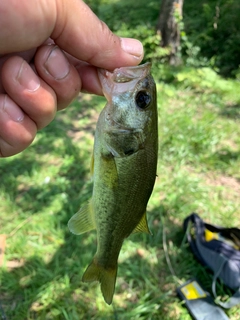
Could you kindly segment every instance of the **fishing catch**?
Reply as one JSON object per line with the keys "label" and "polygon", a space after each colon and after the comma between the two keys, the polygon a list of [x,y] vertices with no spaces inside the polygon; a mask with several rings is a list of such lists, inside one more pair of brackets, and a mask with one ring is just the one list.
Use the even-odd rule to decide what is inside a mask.
{"label": "fishing catch", "polygon": [[108,102],[100,114],[96,127],[93,156],[91,163],[91,171],[93,178],[93,189],[92,198],[69,220],[68,225],[71,232],[78,235],[93,229],[97,229],[97,251],[92,261],[84,273],[82,280],[86,282],[99,281],[101,285],[101,290],[106,303],[111,304],[115,288],[118,264],[118,258],[124,239],[134,232],[149,232],[146,216],[146,207],[154,186],[156,174],[158,147],[158,121],[155,83],[150,73],[151,64],[147,63],[139,66],[118,68],[111,72],[104,70],[99,70],[99,76],[104,94]]}

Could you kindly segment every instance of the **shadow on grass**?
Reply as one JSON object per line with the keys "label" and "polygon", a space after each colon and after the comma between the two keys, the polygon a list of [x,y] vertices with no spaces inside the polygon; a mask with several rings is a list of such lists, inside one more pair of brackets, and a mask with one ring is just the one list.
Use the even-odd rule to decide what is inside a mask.
{"label": "shadow on grass", "polygon": [[[85,155],[80,152],[80,145],[75,144],[66,132],[73,129],[69,119],[85,119],[92,102],[80,109],[74,107],[70,117],[64,114],[55,122],[43,131],[37,143],[32,148],[17,159],[6,161],[4,167],[1,163],[2,182],[6,185],[5,189],[13,203],[20,192],[21,208],[28,208],[31,215],[39,211],[39,207],[49,204],[58,193],[65,192],[66,200],[54,218],[54,222],[62,231],[64,240],[48,262],[38,256],[32,256],[26,260],[23,266],[2,273],[0,300],[10,320],[43,319],[133,319],[140,316],[154,319],[169,319],[171,309],[174,304],[179,303],[175,291],[177,283],[166,262],[162,241],[163,231],[161,216],[163,216],[167,242],[168,253],[177,277],[182,279],[194,276],[209,280],[209,276],[195,260],[189,250],[181,246],[183,235],[181,224],[170,217],[167,209],[163,206],[158,206],[148,214],[152,236],[141,234],[134,235],[127,239],[127,250],[131,248],[131,255],[119,264],[119,273],[113,307],[109,307],[109,312],[102,311],[95,302],[94,290],[99,291],[98,285],[82,284],[81,279],[84,270],[94,255],[96,248],[96,233],[92,232],[78,237],[71,234],[67,228],[67,220],[78,210],[82,197],[83,189],[86,197],[91,195],[90,185],[85,191],[84,186],[88,169],[81,163],[86,163]],[[37,187],[34,182],[30,188],[24,191],[18,189],[19,183],[16,178],[31,174],[42,167],[42,158],[49,154],[54,154],[60,159],[65,155],[74,157],[74,161],[60,164],[60,176],[65,178],[63,184],[54,182],[44,186]],[[55,144],[57,137],[63,140],[61,145]]]}
{"label": "shadow on grass", "polygon": [[[94,232],[81,236],[73,236],[69,231],[65,231],[64,243],[55,253],[50,262],[46,264],[40,257],[32,257],[26,261],[23,267],[17,268],[10,272],[6,272],[3,276],[3,287],[7,289],[7,283],[12,283],[11,287],[1,295],[3,307],[11,320],[42,319],[131,319],[138,317],[156,319],[172,319],[176,305],[180,306],[180,301],[176,295],[176,289],[181,282],[196,276],[207,290],[211,291],[211,276],[194,258],[188,247],[182,243],[184,236],[181,224],[175,221],[169,216],[166,208],[160,206],[148,213],[152,235],[140,234],[133,235],[126,239],[129,243],[128,247],[131,253],[128,257],[119,263],[116,291],[113,304],[108,313],[101,311],[96,304],[92,292],[94,290],[99,291],[98,284],[85,284],[81,282],[81,277],[86,266],[90,261],[96,249],[96,237]],[[63,209],[64,214],[60,221],[62,228],[66,229],[66,223],[69,217],[67,204]],[[63,286],[59,295],[59,285]],[[168,256],[171,263],[165,261]],[[163,230],[166,237],[163,241]],[[41,303],[37,302],[40,295]],[[46,298],[47,304],[43,305]],[[66,282],[64,286],[64,278]]]}
{"label": "shadow on grass", "polygon": [[[70,119],[76,120],[88,115],[88,111],[92,109],[92,100],[74,108],[69,108],[68,114],[61,116],[39,134],[38,142],[20,155],[14,158],[4,159],[0,161],[1,188],[13,204],[18,205],[29,214],[39,213],[42,207],[47,206],[53,202],[55,196],[63,192],[66,197],[64,204],[53,219],[57,226],[61,228],[65,233],[63,245],[56,252],[49,263],[45,263],[39,256],[33,256],[25,261],[23,266],[7,271],[2,271],[1,278],[1,288],[0,299],[9,319],[36,319],[37,311],[41,311],[41,319],[47,319],[47,311],[43,305],[33,304],[37,297],[45,291],[50,286],[52,290],[52,302],[48,308],[52,309],[59,299],[54,299],[54,285],[63,277],[69,273],[72,283],[71,292],[62,292],[62,297],[66,296],[70,303],[74,305],[71,294],[79,285],[83,261],[87,260],[84,256],[83,249],[86,254],[93,251],[89,249],[92,245],[90,236],[87,241],[81,241],[81,237],[72,236],[66,226],[69,219],[78,209],[81,201],[81,193],[89,170],[86,166],[86,153],[81,152],[80,147],[65,133],[73,128]],[[56,182],[51,182],[46,185],[35,185],[33,180],[31,185],[22,183],[21,177],[30,177],[42,168],[53,154],[57,160],[67,156],[75,158],[67,163],[60,162],[59,175]],[[91,189],[86,187],[84,193],[90,195]],[[60,147],[55,142],[59,138],[62,142]],[[58,181],[64,177],[63,184]],[[87,305],[82,302],[83,310]]]}
{"label": "shadow on grass", "polygon": [[220,150],[214,154],[215,155],[213,156],[218,158],[218,161],[223,162],[227,164],[229,164],[233,162],[234,161],[238,161],[240,157],[240,151],[235,152],[227,149],[222,149]]}
{"label": "shadow on grass", "polygon": [[[138,292],[141,286],[140,292],[145,293],[145,298],[133,295],[131,303],[137,304],[137,309],[141,304],[144,305],[142,312],[135,314],[137,317],[156,319],[179,319],[179,311],[177,311],[181,304],[176,292],[177,287],[178,287],[191,278],[197,278],[205,290],[212,294],[212,289],[213,273],[196,259],[185,240],[185,234],[181,223],[169,215],[167,209],[162,206],[160,206],[149,213],[152,236],[143,234],[139,234],[132,236],[132,241],[139,243],[144,248],[143,252],[136,250],[136,253],[120,265],[120,269],[119,276],[124,277],[125,288],[127,287],[127,283],[131,283],[131,290]],[[231,290],[218,281],[217,284],[217,292],[220,296],[232,295]],[[134,311],[127,311],[119,307],[115,309],[121,314],[128,315],[127,319],[133,319],[134,315]],[[181,315],[181,319],[188,314],[187,309],[183,309]],[[124,284],[120,290],[124,291]]]}
{"label": "shadow on grass", "polygon": [[[129,258],[119,264],[119,275],[117,279],[116,298],[114,297],[113,307],[109,308],[109,314],[100,311],[95,302],[92,293],[92,285],[82,283],[81,278],[86,265],[90,262],[96,249],[96,236],[95,231],[79,237],[73,235],[67,230],[66,225],[70,215],[68,204],[74,196],[69,189],[65,191],[70,194],[66,203],[61,210],[58,222],[65,232],[64,242],[55,253],[51,260],[47,264],[39,256],[34,256],[25,261],[23,266],[4,273],[2,277],[2,286],[4,290],[1,295],[2,304],[10,320],[41,319],[91,319],[95,318],[102,319],[129,319],[140,315],[158,319],[159,312],[166,312],[166,299],[176,300],[174,283],[170,272],[163,257],[161,215],[168,217],[164,207],[160,206],[148,214],[151,228],[153,235],[138,234],[129,237],[129,249],[132,243],[150,252],[151,256],[140,254],[137,248]],[[182,240],[183,233],[180,226],[168,221],[166,227],[171,236],[174,246],[178,247]],[[180,266],[186,261],[179,256],[175,256],[174,266],[178,272],[178,276],[182,277],[187,271]],[[129,299],[123,296],[125,292],[134,292]],[[78,207],[78,203],[73,205],[75,212]],[[93,290],[99,290],[97,283]],[[59,288],[62,284],[62,289],[59,295]],[[37,301],[41,296],[41,304]],[[153,305],[157,307],[152,311]],[[125,301],[123,306],[122,297]],[[135,307],[131,308],[134,302]],[[43,304],[46,299],[46,305]]]}
{"label": "shadow on grass", "polygon": [[235,104],[237,105],[226,106],[220,113],[220,115],[230,119],[236,120],[240,120],[240,104]]}
{"label": "shadow on grass", "polygon": [[240,150],[238,151],[234,151],[227,149],[229,148],[224,148],[215,152],[208,157],[205,158],[206,163],[210,164],[215,169],[221,170],[224,174],[225,173],[227,169],[231,167],[233,164],[238,162],[240,158]]}

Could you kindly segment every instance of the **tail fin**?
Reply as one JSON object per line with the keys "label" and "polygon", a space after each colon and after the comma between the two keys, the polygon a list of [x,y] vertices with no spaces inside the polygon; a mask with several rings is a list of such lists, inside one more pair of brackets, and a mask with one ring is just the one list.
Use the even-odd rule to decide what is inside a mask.
{"label": "tail fin", "polygon": [[90,265],[88,267],[83,275],[82,280],[82,281],[86,282],[99,281],[101,285],[101,288],[102,294],[106,303],[110,305],[112,302],[113,297],[114,293],[116,280],[117,272],[117,266],[113,269],[107,269],[101,266],[97,263],[96,258],[94,258]]}

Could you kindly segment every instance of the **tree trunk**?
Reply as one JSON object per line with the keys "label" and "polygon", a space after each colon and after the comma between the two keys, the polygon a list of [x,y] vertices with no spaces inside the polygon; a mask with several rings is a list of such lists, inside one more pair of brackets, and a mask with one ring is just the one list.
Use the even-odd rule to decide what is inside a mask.
{"label": "tree trunk", "polygon": [[179,26],[182,16],[182,12],[183,0],[162,0],[161,4],[159,17],[157,25],[157,31],[160,32],[161,38],[161,47],[170,47],[171,51],[169,57],[169,63],[172,65],[176,65],[180,62],[180,58],[178,54],[180,46],[180,26]]}

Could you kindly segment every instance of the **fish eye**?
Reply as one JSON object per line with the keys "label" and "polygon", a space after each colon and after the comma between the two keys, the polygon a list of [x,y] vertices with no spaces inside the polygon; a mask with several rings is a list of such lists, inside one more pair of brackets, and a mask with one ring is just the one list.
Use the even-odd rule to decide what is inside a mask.
{"label": "fish eye", "polygon": [[141,109],[146,109],[149,105],[151,101],[151,97],[150,96],[147,92],[143,91],[139,91],[136,96],[135,99],[137,106]]}

